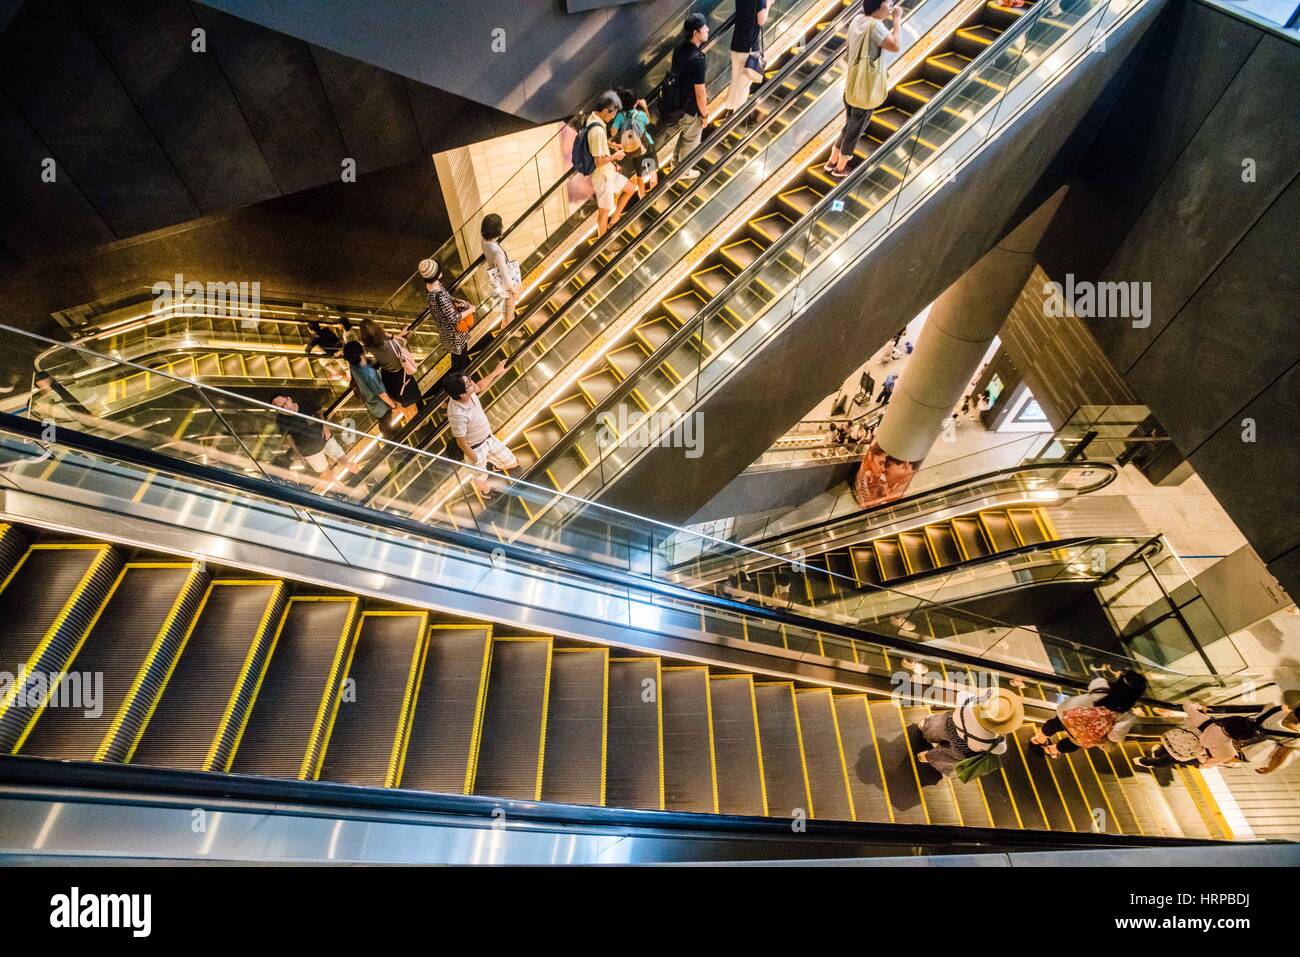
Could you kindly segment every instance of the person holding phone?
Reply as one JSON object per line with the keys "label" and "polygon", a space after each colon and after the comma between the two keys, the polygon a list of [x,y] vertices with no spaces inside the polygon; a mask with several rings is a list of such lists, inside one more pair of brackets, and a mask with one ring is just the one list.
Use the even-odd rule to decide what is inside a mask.
{"label": "person holding phone", "polygon": [[[881,105],[888,90],[885,67],[881,59],[884,51],[899,52],[902,15],[901,5],[893,0],[862,0],[862,10],[850,21],[846,49],[847,73],[845,87],[845,122],[840,139],[834,147],[823,170],[835,179],[844,179],[848,174],[847,167],[874,109]],[[859,90],[873,90],[869,98],[859,99]]]}

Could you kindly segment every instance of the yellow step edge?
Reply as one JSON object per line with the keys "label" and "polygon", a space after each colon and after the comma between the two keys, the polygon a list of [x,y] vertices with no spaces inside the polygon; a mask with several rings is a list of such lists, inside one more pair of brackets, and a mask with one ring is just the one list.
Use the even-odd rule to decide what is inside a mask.
{"label": "yellow step edge", "polygon": [[326,679],[325,685],[309,735],[307,747],[297,775],[298,780],[318,780],[328,737],[340,702],[339,697],[359,632],[361,616],[361,601],[355,596],[343,600],[351,601],[352,605],[345,619]]}
{"label": "yellow step edge", "polygon": [[429,641],[428,612],[417,612],[413,614],[422,619],[413,652],[392,749],[384,787],[395,788],[400,786],[413,720],[413,715],[426,661]]}

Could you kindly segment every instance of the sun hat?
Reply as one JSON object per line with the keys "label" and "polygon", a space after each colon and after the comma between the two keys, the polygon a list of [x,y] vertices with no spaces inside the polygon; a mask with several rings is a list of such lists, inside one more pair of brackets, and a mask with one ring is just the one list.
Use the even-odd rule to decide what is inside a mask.
{"label": "sun hat", "polygon": [[968,720],[972,718],[979,726],[996,735],[1006,735],[1012,733],[1022,725],[1024,720],[1024,709],[1023,700],[1019,695],[1001,688],[992,688],[966,704],[964,717]]}

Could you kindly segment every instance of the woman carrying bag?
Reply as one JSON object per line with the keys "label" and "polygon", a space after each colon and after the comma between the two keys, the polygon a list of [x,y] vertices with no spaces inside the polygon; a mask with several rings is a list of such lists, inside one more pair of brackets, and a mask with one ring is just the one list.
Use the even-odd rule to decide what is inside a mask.
{"label": "woman carrying bag", "polygon": [[959,696],[956,711],[933,713],[919,724],[922,735],[931,747],[917,755],[917,761],[933,768],[945,777],[955,777],[963,783],[996,770],[1001,765],[996,756],[1007,751],[1006,737],[1016,731],[1024,721],[1023,699],[1018,695],[1000,688],[992,688],[982,693]]}
{"label": "woman carrying bag", "polygon": [[[846,117],[842,134],[823,169],[835,179],[847,177],[847,163],[852,156],[874,109],[884,102],[889,93],[887,69],[882,57],[884,51],[899,52],[902,15],[901,5],[894,0],[862,0],[862,12],[854,17],[849,26],[846,53],[847,71],[844,98]],[[892,18],[891,25],[885,23]]]}
{"label": "woman carrying bag", "polygon": [[[1118,744],[1125,739],[1136,719],[1133,708],[1147,689],[1146,678],[1134,671],[1124,671],[1113,683],[1104,678],[1095,678],[1083,694],[1072,696],[1061,702],[1057,709],[1057,715],[1043,724],[1040,730],[1031,739],[1031,743],[1044,749],[1045,753],[1054,758],[1062,754],[1099,746],[1109,742]],[[1052,736],[1062,732],[1066,736],[1053,744]]]}
{"label": "woman carrying bag", "polygon": [[414,418],[422,398],[416,378],[417,364],[406,346],[405,333],[396,336],[388,334],[375,320],[368,318],[363,320],[359,328],[359,337],[362,344],[374,359],[379,371],[385,393],[394,400],[405,421],[409,421]]}

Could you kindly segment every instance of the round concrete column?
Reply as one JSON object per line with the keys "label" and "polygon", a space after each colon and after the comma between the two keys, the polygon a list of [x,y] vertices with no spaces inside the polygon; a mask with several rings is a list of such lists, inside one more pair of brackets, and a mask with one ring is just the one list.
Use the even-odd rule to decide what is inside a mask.
{"label": "round concrete column", "polygon": [[980,362],[1031,275],[1035,264],[1035,249],[1059,202],[1047,202],[987,253],[933,303],[905,371],[899,377],[883,419],[855,480],[855,497],[864,507],[899,497],[905,491],[916,468],[928,454],[979,367]]}

